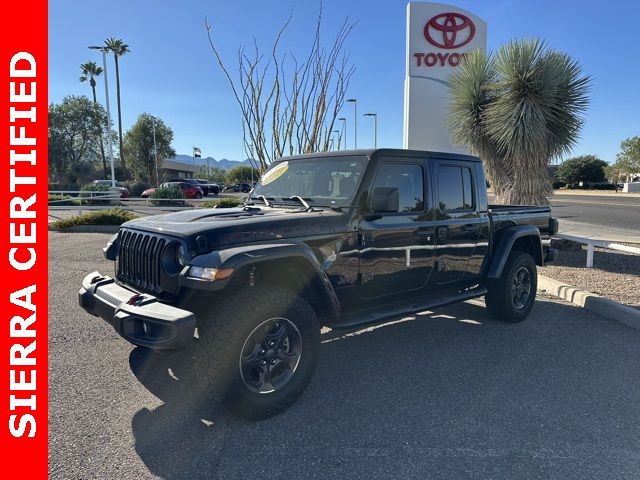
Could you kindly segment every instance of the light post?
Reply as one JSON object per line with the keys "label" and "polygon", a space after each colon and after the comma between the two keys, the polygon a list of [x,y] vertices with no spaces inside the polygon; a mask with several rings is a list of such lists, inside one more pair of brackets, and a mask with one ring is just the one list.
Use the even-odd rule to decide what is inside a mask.
{"label": "light post", "polygon": [[[340,151],[341,138],[340,131],[338,130],[333,130],[333,134],[337,134],[337,146],[336,150]],[[336,147],[336,143],[334,140],[334,148]]]}
{"label": "light post", "polygon": [[349,103],[353,103],[354,107],[354,149],[357,149],[357,99],[353,98],[347,99],[348,104]]}
{"label": "light post", "polygon": [[369,117],[373,117],[374,119],[374,148],[377,148],[377,113],[365,113],[363,116]]}
{"label": "light post", "polygon": [[100,46],[89,46],[88,49],[99,50],[102,52],[103,66],[104,75],[105,95],[107,118],[108,144],[111,170],[111,177],[112,188],[116,186],[114,162],[113,157],[112,137],[111,126],[110,108],[108,86],[107,64],[106,59],[106,47]]}
{"label": "light post", "polygon": [[344,138],[345,141],[344,146],[344,150],[346,150],[346,131],[347,133],[346,127],[346,123],[347,121],[345,117],[341,117],[337,120],[344,122],[342,123],[342,127],[341,129],[343,133],[341,134],[341,138]]}

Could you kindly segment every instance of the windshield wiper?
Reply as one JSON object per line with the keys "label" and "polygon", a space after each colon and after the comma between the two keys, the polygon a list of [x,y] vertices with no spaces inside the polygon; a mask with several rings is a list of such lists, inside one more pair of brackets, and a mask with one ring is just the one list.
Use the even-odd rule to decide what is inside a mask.
{"label": "windshield wiper", "polygon": [[271,205],[270,201],[268,200],[276,200],[272,197],[267,197],[263,195],[259,195],[255,197],[250,197],[250,200],[261,200],[264,202],[265,206],[270,207]]}
{"label": "windshield wiper", "polygon": [[283,200],[296,200],[300,202],[305,208],[305,212],[314,209],[307,202],[303,197],[297,195],[293,195],[290,197],[283,197]]}

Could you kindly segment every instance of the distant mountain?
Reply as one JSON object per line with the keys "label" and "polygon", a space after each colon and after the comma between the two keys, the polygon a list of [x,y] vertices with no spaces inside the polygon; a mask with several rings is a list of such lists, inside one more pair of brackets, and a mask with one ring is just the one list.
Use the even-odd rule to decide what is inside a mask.
{"label": "distant mountain", "polygon": [[[227,159],[216,160],[212,157],[208,157],[204,158],[196,158],[194,163],[198,166],[207,166],[207,160],[210,168],[220,168],[224,170],[229,170],[237,166],[242,165],[251,166],[251,162],[248,158],[241,162]],[[173,160],[191,165],[193,165],[193,156],[182,154],[177,154]]]}

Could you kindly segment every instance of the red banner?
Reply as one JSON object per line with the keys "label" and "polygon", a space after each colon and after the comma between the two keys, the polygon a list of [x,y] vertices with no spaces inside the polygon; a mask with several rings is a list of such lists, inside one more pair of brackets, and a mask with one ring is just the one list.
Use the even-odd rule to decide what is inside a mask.
{"label": "red banner", "polygon": [[47,478],[48,427],[47,404],[47,118],[48,109],[47,92],[47,2],[43,0],[2,3],[0,18],[0,147],[2,151],[0,232],[2,243],[0,293],[1,309],[5,312],[3,319],[0,379],[2,400],[0,428],[2,432],[3,478]]}

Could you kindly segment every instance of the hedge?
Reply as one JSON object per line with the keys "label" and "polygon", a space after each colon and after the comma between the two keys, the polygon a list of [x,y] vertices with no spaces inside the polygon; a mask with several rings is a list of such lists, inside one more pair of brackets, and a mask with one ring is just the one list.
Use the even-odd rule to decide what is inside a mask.
{"label": "hedge", "polygon": [[[152,200],[149,202],[153,205],[163,206],[174,205],[180,205],[184,203],[183,201],[185,197],[182,191],[178,188],[158,188],[148,197]],[[159,201],[160,199],[165,201]]]}
{"label": "hedge", "polygon": [[232,197],[220,198],[222,199],[212,200],[206,201],[202,203],[202,208],[230,208],[237,207],[243,204],[243,201],[240,199]]}
{"label": "hedge", "polygon": [[59,228],[68,228],[81,225],[120,225],[125,222],[138,218],[133,213],[117,208],[111,208],[113,209],[98,210],[68,218],[58,220],[52,223],[53,226]]}

